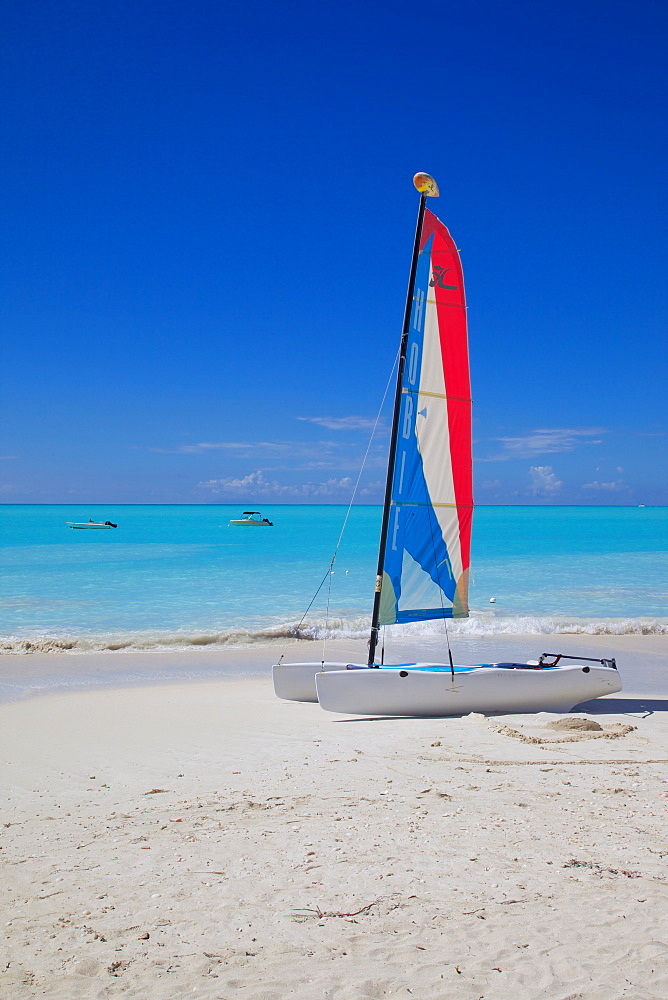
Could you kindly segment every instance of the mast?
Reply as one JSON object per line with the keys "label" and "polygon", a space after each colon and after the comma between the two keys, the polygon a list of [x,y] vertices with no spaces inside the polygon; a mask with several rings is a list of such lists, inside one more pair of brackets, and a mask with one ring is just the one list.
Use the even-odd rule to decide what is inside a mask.
{"label": "mast", "polygon": [[391,504],[398,436],[398,428],[402,397],[402,386],[413,301],[415,282],[427,197],[438,197],[439,189],[434,179],[426,173],[417,173],[412,180],[420,195],[419,206],[405,307],[398,366],[386,483],[379,547],[378,563],[373,606],[368,658],[368,666],[373,667],[378,639],[382,583]]}

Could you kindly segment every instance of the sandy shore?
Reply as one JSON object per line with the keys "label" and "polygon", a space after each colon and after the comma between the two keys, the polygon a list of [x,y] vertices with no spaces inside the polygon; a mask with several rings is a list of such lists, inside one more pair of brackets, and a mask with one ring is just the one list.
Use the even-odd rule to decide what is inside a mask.
{"label": "sandy shore", "polygon": [[[119,686],[204,681],[245,677],[267,677],[271,665],[282,656],[286,662],[326,659],[339,661],[366,662],[366,641],[328,640],[325,647],[321,641],[305,641],[244,649],[236,647],[217,649],[192,648],[181,651],[133,651],[89,653],[83,654],[60,652],[0,655],[0,702],[49,693]],[[543,652],[557,652],[595,657],[616,656],[626,693],[668,695],[668,635],[508,635],[498,634],[489,636],[458,636],[452,643],[456,663],[467,663],[533,659]],[[447,662],[447,653],[440,639],[418,637],[388,643],[385,662],[405,662],[432,658],[434,662]]]}
{"label": "sandy shore", "polygon": [[418,995],[423,998],[664,999],[668,992],[665,804],[668,786],[668,697],[616,695],[576,713],[602,726],[591,731],[551,729],[552,715],[436,720],[350,720],[326,714],[316,706],[278,702],[266,677],[120,687],[37,696],[1,705],[3,917],[0,995],[12,1000],[126,997],[159,1000],[196,996],[224,1000],[241,995],[256,1000],[339,998],[343,1000]]}

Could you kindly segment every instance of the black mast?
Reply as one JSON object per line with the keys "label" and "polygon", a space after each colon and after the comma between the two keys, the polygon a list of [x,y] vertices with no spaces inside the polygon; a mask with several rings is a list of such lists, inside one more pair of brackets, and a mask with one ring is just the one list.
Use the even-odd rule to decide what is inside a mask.
{"label": "black mast", "polygon": [[398,434],[398,426],[402,395],[402,382],[405,363],[416,274],[422,230],[427,197],[437,195],[439,190],[432,178],[425,174],[414,177],[415,186],[421,191],[405,308],[397,376],[392,427],[389,453],[383,515],[382,519],[377,570],[369,646],[368,665],[373,667],[378,640],[382,579],[388,531]]}

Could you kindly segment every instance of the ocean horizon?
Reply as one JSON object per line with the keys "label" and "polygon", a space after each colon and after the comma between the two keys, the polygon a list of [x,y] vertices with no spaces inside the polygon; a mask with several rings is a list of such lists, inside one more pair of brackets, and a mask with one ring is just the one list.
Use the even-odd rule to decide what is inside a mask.
{"label": "ocean horizon", "polygon": [[[0,648],[2,652],[213,649],[278,644],[300,639],[365,638],[369,628],[382,506],[361,504],[353,506],[331,577],[328,569],[347,510],[347,504],[259,504],[263,514],[275,523],[271,528],[253,529],[230,526],[229,519],[239,516],[242,505],[191,504],[7,504],[0,506],[0,610]],[[668,634],[668,508],[628,506],[479,505],[474,522],[469,618],[447,622],[450,635],[538,634]],[[388,637],[442,636],[442,620],[387,627]],[[65,523],[90,519],[118,523],[118,528],[102,531],[76,531]],[[305,612],[323,579],[325,583],[305,618]]]}

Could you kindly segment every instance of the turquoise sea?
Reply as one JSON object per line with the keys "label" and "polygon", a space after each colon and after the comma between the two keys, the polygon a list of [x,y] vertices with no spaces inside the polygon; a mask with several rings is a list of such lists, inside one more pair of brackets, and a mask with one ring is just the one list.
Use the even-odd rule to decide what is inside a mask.
{"label": "turquoise sea", "polygon": [[[300,505],[262,507],[274,528],[235,528],[227,522],[240,514],[240,507],[205,505],[72,506],[0,506],[0,650],[17,652],[34,650],[175,649],[270,644],[291,637],[363,637],[367,634],[373,589],[381,507],[353,507],[330,581],[326,574],[346,512],[346,506]],[[502,633],[668,633],[668,507],[530,507],[478,507],[474,524],[471,617],[450,624],[450,631],[471,635]],[[107,531],[75,531],[65,522],[91,519],[118,522],[118,528]],[[395,635],[436,634],[441,622],[392,627]],[[323,577],[327,580],[306,619],[299,623]]]}

